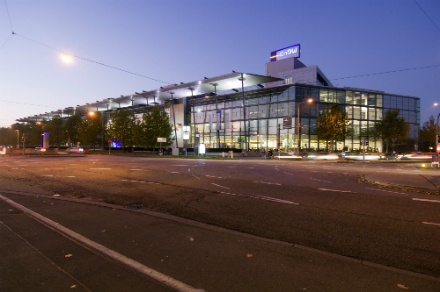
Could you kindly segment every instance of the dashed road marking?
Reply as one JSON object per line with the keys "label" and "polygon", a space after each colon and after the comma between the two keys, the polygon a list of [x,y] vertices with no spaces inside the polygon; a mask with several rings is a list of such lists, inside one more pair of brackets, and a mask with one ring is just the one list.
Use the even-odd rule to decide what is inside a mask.
{"label": "dashed road marking", "polygon": [[192,175],[198,179],[200,179],[200,178],[194,175]]}
{"label": "dashed road marking", "polygon": [[336,192],[351,193],[358,193],[356,192],[348,191],[338,190],[330,189],[322,188],[318,188],[318,190],[327,191]]}
{"label": "dashed road marking", "polygon": [[221,180],[222,177],[213,176],[209,175],[204,175],[207,177],[216,178],[220,178]]}
{"label": "dashed road marking", "polygon": [[424,224],[429,225],[433,225],[440,226],[440,223],[425,222],[421,222]]}
{"label": "dashed road marking", "polygon": [[72,178],[76,177],[74,176],[68,176],[66,177]]}
{"label": "dashed road marking", "polygon": [[211,184],[225,189],[231,189],[227,187],[226,187],[213,183]]}
{"label": "dashed road marking", "polygon": [[426,199],[412,198],[412,200],[419,201],[429,202],[440,203],[440,200],[430,200]]}
{"label": "dashed road marking", "polygon": [[44,177],[53,177],[55,175],[41,175]]}
{"label": "dashed road marking", "polygon": [[142,170],[143,169],[128,169],[134,171]]}
{"label": "dashed road marking", "polygon": [[[250,196],[249,198],[259,199],[262,200],[269,201],[286,204],[295,205],[299,205],[299,203],[291,202],[293,201],[288,201],[271,197],[263,196]],[[243,195],[238,195],[234,193],[223,192],[219,192],[219,193],[229,195],[243,197],[248,197]]]}
{"label": "dashed road marking", "polygon": [[261,181],[252,181],[255,183],[259,183],[273,185],[280,185],[282,184],[276,183],[267,182]]}
{"label": "dashed road marking", "polygon": [[409,194],[398,192],[393,191],[382,189],[366,188],[364,189],[378,191],[393,193],[398,194],[407,195]]}
{"label": "dashed road marking", "polygon": [[313,177],[308,178],[311,180],[322,182],[328,183],[332,183],[333,182],[321,180],[312,178]]}
{"label": "dashed road marking", "polygon": [[90,170],[109,170],[112,168],[90,168]]}

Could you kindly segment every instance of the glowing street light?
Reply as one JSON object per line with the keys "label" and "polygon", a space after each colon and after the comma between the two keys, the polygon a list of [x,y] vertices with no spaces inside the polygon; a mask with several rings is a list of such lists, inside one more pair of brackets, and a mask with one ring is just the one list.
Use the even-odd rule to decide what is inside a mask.
{"label": "glowing street light", "polygon": [[63,62],[69,64],[73,62],[72,56],[66,53],[62,53],[61,58]]}
{"label": "glowing street light", "polygon": [[437,106],[438,106],[438,103],[437,102],[432,105]]}

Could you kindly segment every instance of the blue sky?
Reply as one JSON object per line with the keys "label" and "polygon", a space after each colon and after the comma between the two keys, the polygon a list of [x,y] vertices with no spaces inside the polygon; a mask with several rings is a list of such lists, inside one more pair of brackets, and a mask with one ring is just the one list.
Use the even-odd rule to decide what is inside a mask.
{"label": "blue sky", "polygon": [[[0,126],[8,126],[14,123],[15,119],[141,91],[159,88],[163,83],[129,74],[75,58],[71,65],[61,62],[60,53],[52,48],[170,83],[187,82],[229,73],[233,70],[247,73],[264,74],[265,63],[269,61],[270,51],[301,43],[301,61],[307,65],[318,65],[329,79],[418,67],[440,65],[440,0],[386,0],[296,1],[222,0],[163,0],[159,1],[107,0],[5,0],[0,0]],[[421,97],[421,123],[431,115],[438,116],[440,106],[432,107],[434,102],[440,102],[440,67],[334,81],[334,85],[380,90],[390,93]],[[437,28],[417,4],[417,2],[437,25]],[[47,47],[26,39],[38,41]],[[18,34],[10,37],[12,31]]]}

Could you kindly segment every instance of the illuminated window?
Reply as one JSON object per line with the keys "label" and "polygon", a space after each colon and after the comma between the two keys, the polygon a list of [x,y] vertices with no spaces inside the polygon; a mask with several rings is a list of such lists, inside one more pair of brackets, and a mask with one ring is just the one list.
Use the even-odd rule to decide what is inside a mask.
{"label": "illuminated window", "polygon": [[285,84],[292,84],[292,76],[291,75],[289,76],[285,76],[284,83]]}

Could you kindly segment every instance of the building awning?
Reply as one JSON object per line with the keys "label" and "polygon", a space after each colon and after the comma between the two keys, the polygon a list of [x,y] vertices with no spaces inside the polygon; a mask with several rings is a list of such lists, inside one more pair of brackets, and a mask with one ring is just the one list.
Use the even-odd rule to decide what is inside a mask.
{"label": "building awning", "polygon": [[[74,110],[87,111],[102,111],[115,110],[129,107],[134,108],[144,106],[157,104],[161,101],[166,101],[172,99],[179,99],[187,97],[212,94],[210,93],[232,90],[237,90],[241,91],[242,85],[241,77],[243,76],[243,87],[247,87],[277,81],[282,81],[282,79],[269,76],[236,72],[231,73],[210,78],[206,78],[196,81],[186,83],[167,85],[151,91],[144,91],[140,93],[136,92],[131,95],[127,95],[115,98],[110,98],[95,102],[76,106]],[[70,107],[63,110],[53,111],[48,113],[17,119],[20,122],[27,122],[32,120],[51,119],[51,117],[57,115],[61,116],[73,114],[74,107]]]}

